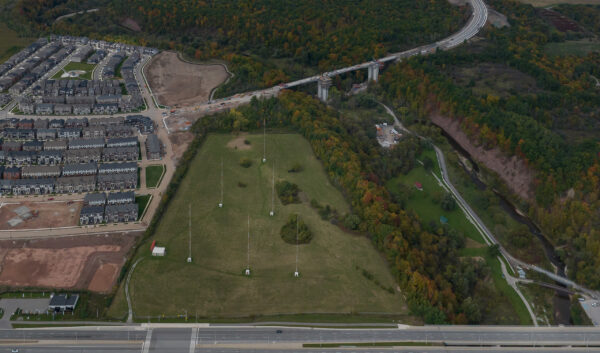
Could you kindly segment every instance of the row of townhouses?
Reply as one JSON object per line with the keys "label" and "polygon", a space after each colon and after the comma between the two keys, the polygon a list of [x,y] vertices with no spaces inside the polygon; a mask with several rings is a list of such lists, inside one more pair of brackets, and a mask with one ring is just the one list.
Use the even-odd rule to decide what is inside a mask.
{"label": "row of townhouses", "polygon": [[[22,119],[14,118],[0,119],[0,134],[5,137],[7,130],[14,134],[27,137],[32,136],[39,139],[41,138],[35,134],[37,130],[42,130],[53,129],[58,136],[59,129],[80,129],[80,133],[78,137],[98,137],[99,129],[104,128],[104,136],[109,137],[123,137],[130,136],[135,133],[124,127],[128,127],[136,129],[143,134],[154,133],[155,124],[149,117],[141,115],[130,115],[125,117],[121,116],[115,117],[102,117],[90,119],[86,117],[61,119],[32,119],[28,118]],[[31,131],[22,132],[14,130],[35,130],[31,136]],[[84,128],[97,128],[95,129],[86,129]]]}
{"label": "row of townhouses", "polygon": [[84,149],[64,150],[53,149],[38,151],[8,151],[0,150],[0,164],[16,166],[34,165],[56,165],[65,164],[110,162],[125,161],[136,161],[139,157],[139,150],[138,146],[127,146],[125,147],[113,147]]}
{"label": "row of townhouses", "polygon": [[36,195],[43,194],[76,193],[99,191],[113,191],[135,189],[137,185],[137,171],[130,173],[108,174],[73,176],[64,176],[56,178],[16,179],[0,179],[0,195],[8,194],[19,195]]}
{"label": "row of townhouses", "polygon": [[136,221],[138,218],[138,204],[135,203],[135,195],[133,191],[106,193],[97,193],[87,194],[84,198],[84,205],[81,210],[80,215],[80,225],[96,224],[104,222],[109,223]]}

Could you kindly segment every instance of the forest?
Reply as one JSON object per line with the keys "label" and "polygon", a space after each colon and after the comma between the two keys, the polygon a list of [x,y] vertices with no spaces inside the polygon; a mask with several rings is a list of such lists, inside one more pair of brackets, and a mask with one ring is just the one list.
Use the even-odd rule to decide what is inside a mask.
{"label": "forest", "polygon": [[[500,29],[489,27],[484,33],[486,41],[429,57],[406,61],[387,70],[383,76],[379,91],[387,100],[407,106],[424,120],[433,112],[458,120],[470,139],[486,149],[499,148],[507,155],[516,155],[535,170],[534,196],[519,202],[559,250],[563,261],[567,264],[569,276],[579,282],[596,289],[600,288],[600,233],[599,228],[600,202],[598,198],[600,190],[600,92],[592,78],[600,75],[600,53],[594,52],[582,57],[567,55],[550,59],[544,51],[546,43],[565,41],[570,33],[562,33],[540,17],[534,8],[505,0],[493,0],[488,2],[496,10],[508,15],[511,26]],[[478,68],[484,65],[504,68],[518,72],[522,78],[533,78],[536,87],[519,90],[517,85],[494,94],[478,92],[475,88],[478,82],[459,80],[453,74],[457,69]]]}
{"label": "forest", "polygon": [[[189,58],[200,60],[220,59],[228,62],[236,76],[216,94],[222,96],[259,87],[267,87],[292,79],[377,58],[387,53],[400,51],[437,40],[459,29],[467,19],[470,9],[453,6],[445,0],[400,0],[320,1],[316,0],[294,1],[260,0],[248,1],[205,1],[87,0],[87,7],[72,0],[17,0],[10,11],[6,11],[5,20],[22,32],[67,34],[122,41],[181,51]],[[53,23],[55,18],[74,9],[99,7],[100,11],[82,16],[76,16]],[[135,22],[142,30],[135,31],[123,25],[126,20]]]}

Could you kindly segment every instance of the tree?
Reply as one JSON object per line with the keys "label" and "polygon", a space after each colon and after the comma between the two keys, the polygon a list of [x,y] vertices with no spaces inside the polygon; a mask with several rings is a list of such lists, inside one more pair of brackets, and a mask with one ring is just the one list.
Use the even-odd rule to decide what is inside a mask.
{"label": "tree", "polygon": [[441,206],[443,210],[448,211],[452,211],[456,209],[456,202],[453,196],[449,193],[447,193],[443,198],[441,202]]}
{"label": "tree", "polygon": [[432,159],[428,156],[425,156],[422,161],[423,163],[423,167],[429,172],[431,171],[434,165],[434,163]]}

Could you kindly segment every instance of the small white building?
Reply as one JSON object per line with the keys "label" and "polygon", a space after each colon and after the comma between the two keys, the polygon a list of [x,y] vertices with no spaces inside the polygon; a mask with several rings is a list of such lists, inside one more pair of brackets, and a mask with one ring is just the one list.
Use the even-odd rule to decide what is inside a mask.
{"label": "small white building", "polygon": [[165,247],[161,247],[155,246],[152,251],[152,256],[165,256],[166,250],[166,248]]}

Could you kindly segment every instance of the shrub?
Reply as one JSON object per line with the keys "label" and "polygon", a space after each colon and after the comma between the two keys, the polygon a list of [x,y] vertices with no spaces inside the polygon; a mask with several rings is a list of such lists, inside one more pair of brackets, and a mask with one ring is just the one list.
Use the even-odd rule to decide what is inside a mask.
{"label": "shrub", "polygon": [[303,171],[303,166],[299,163],[294,163],[292,167],[287,171],[290,173],[297,173]]}
{"label": "shrub", "polygon": [[447,193],[441,202],[441,206],[443,210],[448,211],[453,211],[455,208],[456,210],[456,202],[453,196],[449,193]]}
{"label": "shrub", "polygon": [[359,226],[361,221],[359,217],[354,214],[350,214],[345,217],[344,222],[344,226],[349,229],[354,230],[358,229]]}
{"label": "shrub", "polygon": [[277,193],[282,203],[285,205],[293,203],[300,203],[298,196],[300,190],[298,185],[291,183],[287,181],[283,180],[276,183],[276,187]]}
{"label": "shrub", "polygon": [[250,159],[246,158],[241,158],[239,162],[240,166],[245,167],[243,168],[248,168],[252,165],[252,161]]}
{"label": "shrub", "polygon": [[[298,238],[297,243],[300,244],[306,244],[310,242],[314,236],[308,227],[302,220],[295,215],[290,215],[287,222],[281,229],[280,234],[283,240],[287,243],[292,244],[296,244],[296,234],[298,234]],[[298,233],[296,232],[298,226]],[[298,225],[296,224],[298,221]]]}
{"label": "shrub", "polygon": [[243,188],[247,187],[247,184],[243,182],[239,181],[238,183],[238,187]]}
{"label": "shrub", "polygon": [[245,145],[250,145],[251,143],[249,140],[245,139],[244,142]]}

